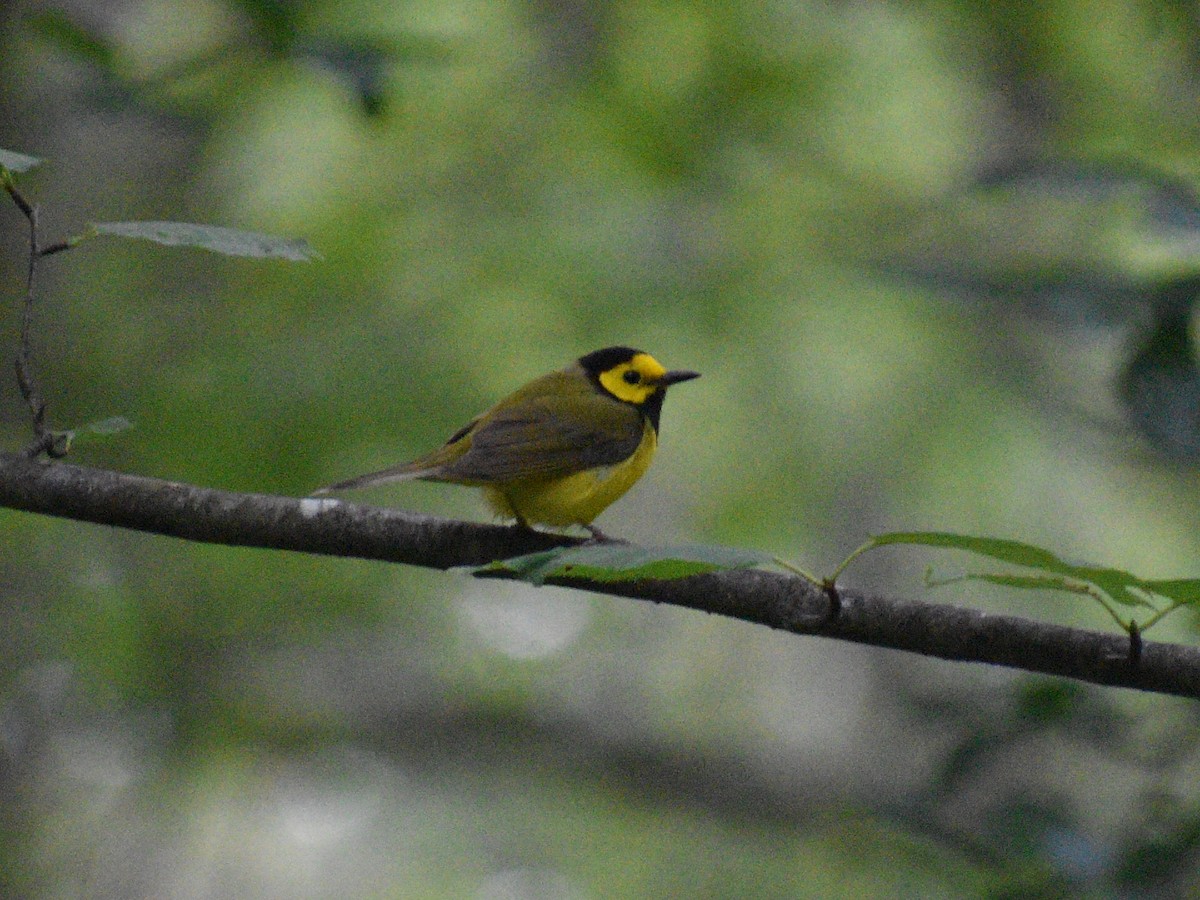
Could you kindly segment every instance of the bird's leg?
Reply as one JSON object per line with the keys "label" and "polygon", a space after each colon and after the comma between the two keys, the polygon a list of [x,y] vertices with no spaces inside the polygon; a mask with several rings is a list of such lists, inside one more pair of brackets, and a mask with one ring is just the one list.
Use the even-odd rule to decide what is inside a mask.
{"label": "bird's leg", "polygon": [[629,543],[625,540],[608,536],[598,527],[589,523],[582,526],[592,535],[588,543]]}

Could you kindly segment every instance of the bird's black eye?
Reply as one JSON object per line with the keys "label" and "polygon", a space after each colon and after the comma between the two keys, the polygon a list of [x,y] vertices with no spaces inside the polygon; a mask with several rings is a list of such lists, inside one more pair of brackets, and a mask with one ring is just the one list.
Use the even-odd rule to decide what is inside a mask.
{"label": "bird's black eye", "polygon": [[635,370],[627,370],[623,376],[623,380],[627,383],[631,385],[637,384],[641,379],[640,373]]}

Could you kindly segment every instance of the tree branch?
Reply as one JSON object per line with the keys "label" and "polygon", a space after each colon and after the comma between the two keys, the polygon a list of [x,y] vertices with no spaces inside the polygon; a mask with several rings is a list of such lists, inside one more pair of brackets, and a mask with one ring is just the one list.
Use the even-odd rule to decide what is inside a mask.
{"label": "tree branch", "polygon": [[[0,506],[204,542],[379,560],[441,569],[482,565],[494,560],[579,543],[577,538],[498,526],[456,521],[333,500],[234,493],[59,463],[48,464],[11,454],[0,454]],[[744,620],[799,634],[816,635],[913,652],[949,660],[981,662],[1097,683],[1200,698],[1200,648],[1143,641],[1140,656],[1131,660],[1129,636],[1064,627],[1011,616],[992,615],[965,608],[875,596],[839,587],[837,605],[821,588],[794,576],[758,570],[735,570],[670,581],[594,583],[582,578],[555,578],[548,583],[617,596],[665,603]]]}

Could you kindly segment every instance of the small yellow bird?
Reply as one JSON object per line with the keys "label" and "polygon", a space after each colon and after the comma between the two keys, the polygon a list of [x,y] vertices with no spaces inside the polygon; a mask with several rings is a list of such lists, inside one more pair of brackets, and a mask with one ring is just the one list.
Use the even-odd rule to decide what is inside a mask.
{"label": "small yellow bird", "polygon": [[667,387],[700,376],[693,371],[668,371],[649,354],[623,346],[614,346],[591,352],[565,368],[529,382],[457,431],[442,447],[407,463],[333,484],[314,492],[319,494],[405,480],[424,480],[481,487],[488,503],[500,517],[515,519],[519,525],[584,526],[599,540],[605,537],[591,522],[645,474],[656,450],[661,410]]}

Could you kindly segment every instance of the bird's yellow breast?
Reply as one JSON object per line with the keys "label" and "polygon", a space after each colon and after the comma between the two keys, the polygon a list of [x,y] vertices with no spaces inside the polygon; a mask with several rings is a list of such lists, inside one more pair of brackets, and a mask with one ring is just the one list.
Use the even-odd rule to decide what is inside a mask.
{"label": "bird's yellow breast", "polygon": [[649,422],[644,422],[642,439],[634,453],[625,460],[614,465],[594,468],[551,479],[525,479],[484,487],[484,496],[497,515],[506,518],[518,518],[529,524],[541,524],[559,527],[573,524],[588,525],[606,508],[625,493],[648,469],[657,447],[657,433]]}

